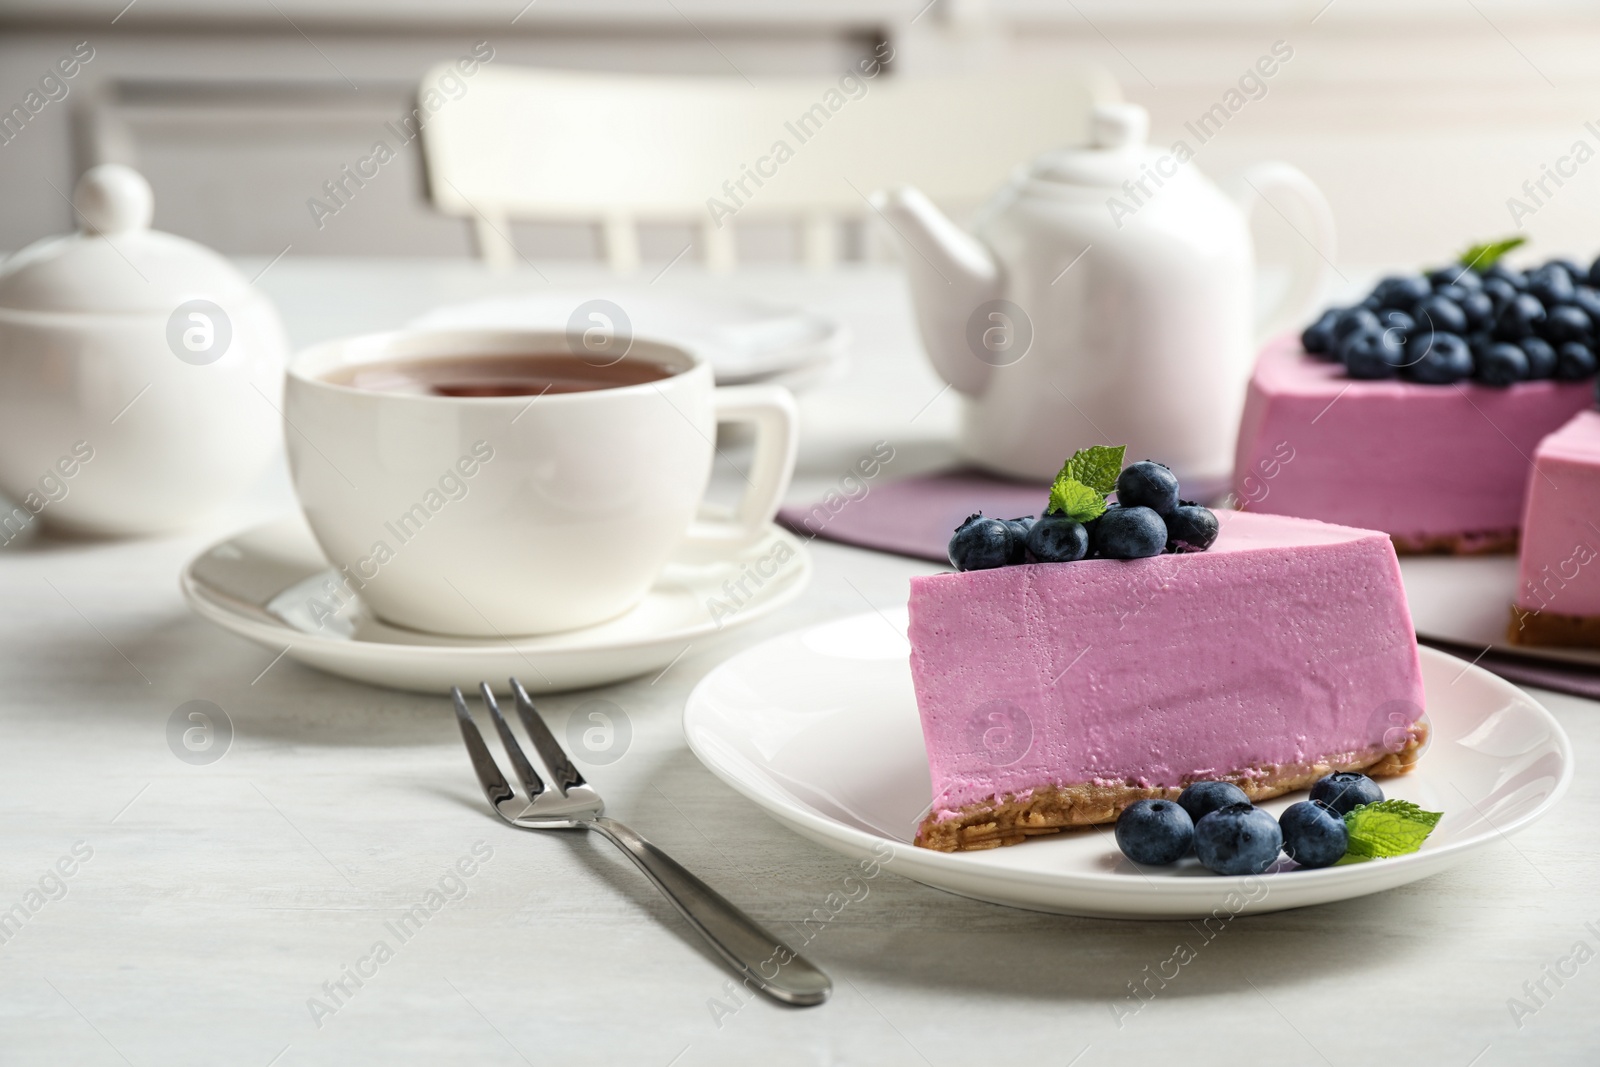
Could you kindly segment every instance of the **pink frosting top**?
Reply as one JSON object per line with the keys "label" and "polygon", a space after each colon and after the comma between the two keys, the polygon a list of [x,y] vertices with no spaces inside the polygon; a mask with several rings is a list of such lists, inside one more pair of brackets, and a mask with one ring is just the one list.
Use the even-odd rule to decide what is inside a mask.
{"label": "pink frosting top", "polygon": [[1517,604],[1521,609],[1584,616],[1600,615],[1600,410],[1583,411],[1540,443],[1534,456],[1535,474],[1530,482],[1521,548]]}
{"label": "pink frosting top", "polygon": [[933,782],[935,810],[948,817],[963,805],[1048,784],[1099,782],[1175,785],[1197,777],[1321,758],[1383,743],[1386,731],[1412,723],[1422,712],[1423,693],[1416,645],[1392,544],[1383,534],[1291,518],[1222,511],[1219,541],[1207,552],[1130,561],[1088,560],[912,578],[910,604],[911,665]]}
{"label": "pink frosting top", "polygon": [[1539,440],[1593,402],[1591,383],[1528,382],[1501,389],[1470,383],[1446,386],[1348,379],[1339,365],[1305,356],[1296,337],[1283,337],[1264,348],[1250,383],[1237,449],[1234,490],[1242,507],[1413,536],[1506,532],[1519,526],[1532,453]]}

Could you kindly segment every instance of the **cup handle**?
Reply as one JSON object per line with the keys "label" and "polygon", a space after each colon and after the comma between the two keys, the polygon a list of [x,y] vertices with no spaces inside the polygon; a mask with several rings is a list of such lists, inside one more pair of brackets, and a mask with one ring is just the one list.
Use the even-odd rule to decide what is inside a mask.
{"label": "cup handle", "polygon": [[1255,327],[1258,342],[1292,326],[1299,326],[1321,297],[1333,272],[1336,230],[1332,208],[1316,184],[1302,171],[1286,162],[1268,162],[1249,167],[1238,182],[1237,198],[1247,218],[1262,203],[1269,192],[1277,192],[1298,203],[1310,228],[1310,233],[1297,231],[1304,240],[1300,244],[1289,287],[1275,305],[1258,310]]}
{"label": "cup handle", "polygon": [[759,539],[773,519],[788,488],[795,465],[798,447],[798,413],[792,394],[784,387],[773,385],[720,386],[713,393],[716,423],[751,423],[756,435],[753,463],[746,477],[748,485],[731,519],[697,519],[690,527],[685,538],[688,545],[709,546],[725,550],[741,548]]}

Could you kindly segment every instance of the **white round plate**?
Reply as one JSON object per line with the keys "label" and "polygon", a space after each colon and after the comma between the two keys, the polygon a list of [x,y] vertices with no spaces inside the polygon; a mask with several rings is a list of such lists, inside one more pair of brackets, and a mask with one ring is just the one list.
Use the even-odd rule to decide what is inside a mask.
{"label": "white round plate", "polygon": [[[1445,814],[1419,853],[1318,870],[1297,870],[1286,860],[1262,876],[1224,877],[1209,874],[1192,857],[1171,868],[1138,868],[1121,856],[1108,827],[1048,836],[989,851],[949,855],[913,846],[914,829],[931,803],[931,787],[909,667],[903,610],[862,615],[786,634],[739,652],[702,680],[689,699],[683,720],[689,747],[711,771],[798,833],[855,859],[891,853],[885,868],[937,888],[987,901],[1034,910],[1101,917],[1194,918],[1214,913],[1265,912],[1335,901],[1389,889],[1439,872],[1537,819],[1555,803],[1571,780],[1570,742],[1548,711],[1516,687],[1444,653],[1421,649],[1433,741],[1415,771],[1381,781],[1385,793]],[[1302,791],[1261,805],[1275,814],[1306,795]]]}
{"label": "white round plate", "polygon": [[620,306],[628,317],[634,334],[687,344],[704,353],[712,364],[718,385],[765,380],[794,387],[826,378],[843,368],[848,346],[848,330],[839,323],[796,307],[734,297],[679,294],[645,287],[615,284],[604,287],[546,289],[533,294],[495,298],[436,308],[410,323],[410,328],[479,327],[485,326],[566,330],[574,310],[587,300],[606,299]]}
{"label": "white round plate", "polygon": [[1506,636],[1518,580],[1518,558],[1514,555],[1483,556],[1431,556],[1401,557],[1401,570],[1416,633],[1426,637],[1528,657],[1588,665],[1600,668],[1600,650],[1529,646],[1509,643]]}
{"label": "white round plate", "polygon": [[[350,600],[320,626],[311,606],[314,597],[333,607],[327,589],[335,575],[299,514],[229,537],[189,561],[179,583],[193,610],[213,623],[302,663],[347,678],[393,688],[439,693],[456,684],[469,689],[485,679],[497,686],[514,674],[533,692],[553,692],[599,685],[665,668],[693,644],[703,645],[768,614],[795,598],[809,582],[812,564],[803,546],[787,531],[771,526],[762,540],[734,556],[709,562],[681,555],[671,560],[643,602],[620,617],[592,627],[548,635],[485,639],[426,634],[391,626],[373,617],[359,600]],[[724,584],[744,578],[739,597],[731,597]]]}

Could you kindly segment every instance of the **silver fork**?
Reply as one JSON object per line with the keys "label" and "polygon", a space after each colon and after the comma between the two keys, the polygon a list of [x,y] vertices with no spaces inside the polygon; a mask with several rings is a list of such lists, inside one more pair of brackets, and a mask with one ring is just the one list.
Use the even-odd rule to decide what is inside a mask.
{"label": "silver fork", "polygon": [[603,801],[585,781],[541,718],[518,679],[511,680],[515,708],[550,779],[550,789],[532,766],[503,716],[488,684],[480,683],[481,694],[528,799],[522,800],[504,778],[475,724],[459,687],[451,687],[455,710],[473,767],[491,806],[503,821],[523,830],[580,829],[596,831],[622,850],[746,983],[782,1003],[799,1006],[819,1005],[831,995],[832,981],[818,968],[636,832],[603,814]]}

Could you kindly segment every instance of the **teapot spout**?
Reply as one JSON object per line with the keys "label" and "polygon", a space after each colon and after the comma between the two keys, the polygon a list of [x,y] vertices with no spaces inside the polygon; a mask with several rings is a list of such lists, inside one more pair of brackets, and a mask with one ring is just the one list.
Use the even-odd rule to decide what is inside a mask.
{"label": "teapot spout", "polygon": [[907,186],[874,194],[871,201],[903,256],[923,344],[936,370],[956,390],[972,397],[983,393],[994,367],[969,345],[969,322],[981,305],[1000,296],[999,266],[987,247],[953,223],[918,189]]}

